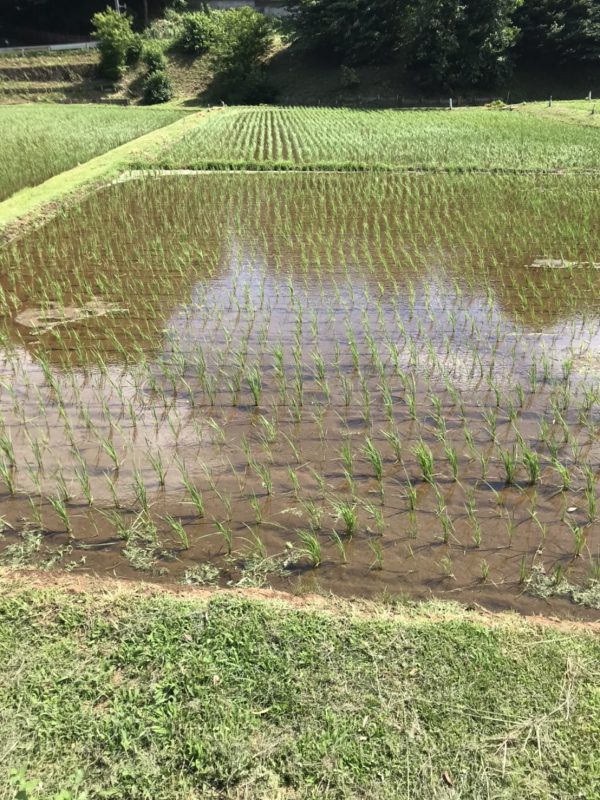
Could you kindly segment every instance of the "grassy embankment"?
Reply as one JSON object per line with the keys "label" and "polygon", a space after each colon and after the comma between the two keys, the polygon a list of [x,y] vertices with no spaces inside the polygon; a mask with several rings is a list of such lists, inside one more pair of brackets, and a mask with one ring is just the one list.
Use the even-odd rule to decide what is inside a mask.
{"label": "grassy embankment", "polygon": [[41,589],[3,579],[0,606],[0,798],[15,797],[9,786],[9,772],[15,768],[32,781],[31,798],[53,798],[60,789],[72,791],[73,797],[166,798],[424,798],[592,798],[597,791],[600,726],[599,638],[591,632],[567,627],[536,626],[510,617],[495,617],[440,604],[410,607],[320,601],[291,603],[218,594],[212,598],[143,593],[124,586],[73,594],[60,589]]}
{"label": "grassy embankment", "polygon": [[[32,115],[42,127],[47,116],[49,125],[54,127],[53,137],[46,137],[44,155],[49,163],[38,167],[26,149],[7,164],[5,186],[19,184],[19,170],[14,167],[22,161],[30,167],[31,175],[38,171],[41,182],[21,189],[0,203],[0,233],[7,237],[22,220],[30,221],[43,216],[58,204],[98,183],[115,178],[128,167],[133,160],[148,159],[153,151],[173,142],[210,112],[191,113],[176,110],[96,108],[87,106],[44,106],[40,107],[14,107],[0,112],[0,119],[5,120],[8,132],[5,147],[17,150],[21,133],[10,133],[13,129],[9,123],[15,122],[21,113]],[[111,115],[117,112],[116,121],[115,142],[120,129],[123,143],[104,152],[97,142],[107,141],[106,136],[93,137],[90,123],[95,111]],[[89,140],[82,139],[82,145],[74,151],[63,150],[72,139],[72,134],[64,124],[65,117],[83,114],[84,125],[75,127],[79,131],[89,133]],[[136,126],[131,124],[123,125],[131,113],[140,111],[143,115]],[[102,154],[78,163],[87,147],[90,156],[94,151]],[[53,174],[46,181],[41,178],[43,172]],[[64,165],[65,171],[60,171],[61,160]],[[149,133],[139,134],[145,128]],[[70,162],[72,167],[65,166]]]}
{"label": "grassy embankment", "polygon": [[2,109],[0,113],[0,139],[2,143],[2,157],[0,161],[0,202],[25,187],[35,185],[158,128],[178,120],[186,113],[182,110],[159,108],[138,108],[128,109],[105,106],[20,105]]}

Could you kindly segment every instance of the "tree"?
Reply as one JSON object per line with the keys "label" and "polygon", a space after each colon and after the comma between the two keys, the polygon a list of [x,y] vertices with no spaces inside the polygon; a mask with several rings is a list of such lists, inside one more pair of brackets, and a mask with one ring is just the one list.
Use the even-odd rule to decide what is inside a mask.
{"label": "tree", "polygon": [[108,7],[104,12],[98,12],[92,17],[93,35],[98,41],[100,54],[100,72],[102,76],[110,80],[119,80],[125,69],[129,50],[134,46],[136,39],[132,29],[131,18],[120,13]]}
{"label": "tree", "polygon": [[518,47],[519,55],[525,59],[538,59],[551,64],[569,64],[600,63],[600,2],[596,0],[526,0],[517,15],[517,23],[522,30]]}
{"label": "tree", "polygon": [[318,51],[322,55],[335,59],[338,63],[355,64],[381,61],[390,58],[400,44],[402,26],[406,13],[407,0],[288,0],[287,7],[291,11],[296,40],[306,48]]}
{"label": "tree", "polygon": [[451,86],[492,86],[508,74],[511,66],[511,51],[517,39],[519,30],[513,22],[515,13],[523,0],[414,0],[409,15],[410,24],[405,40],[406,49],[411,54],[409,60],[424,84]]}
{"label": "tree", "polygon": [[248,7],[221,12],[213,12],[216,28],[216,35],[210,46],[210,51],[217,77],[225,94],[233,100],[257,100],[264,89],[263,65],[273,45],[273,30],[270,20],[264,15]]}

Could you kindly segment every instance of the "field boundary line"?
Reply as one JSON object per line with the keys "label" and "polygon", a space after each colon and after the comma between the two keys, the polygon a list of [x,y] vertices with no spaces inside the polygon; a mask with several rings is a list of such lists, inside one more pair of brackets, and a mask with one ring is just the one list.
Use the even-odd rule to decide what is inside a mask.
{"label": "field boundary line", "polygon": [[265,588],[228,588],[217,586],[194,586],[168,583],[162,584],[83,574],[77,575],[65,573],[14,569],[2,567],[0,571],[0,595],[6,597],[30,591],[81,594],[106,600],[108,604],[115,598],[165,596],[183,602],[197,602],[202,605],[217,597],[229,596],[286,607],[293,610],[364,619],[394,620],[407,624],[437,624],[461,622],[499,628],[548,628],[566,632],[594,634],[600,637],[600,620],[595,618],[589,620],[561,618],[557,616],[525,615],[512,611],[490,611],[476,603],[465,605],[454,601],[435,599],[414,601],[406,605],[392,606],[376,600],[310,593],[298,595],[283,591]]}
{"label": "field boundary line", "polygon": [[0,245],[19,236],[23,231],[38,223],[43,224],[55,215],[65,202],[78,199],[89,190],[106,183],[107,179],[118,176],[131,162],[132,158],[140,158],[158,152],[162,146],[177,140],[192,128],[201,124],[213,114],[220,112],[222,108],[218,107],[190,113],[175,121],[129,141],[71,169],[58,174],[35,186],[25,187],[0,203]]}
{"label": "field boundary line", "polygon": [[188,168],[172,168],[153,167],[128,169],[121,173],[117,182],[155,177],[206,175],[226,175],[240,174],[251,175],[268,174],[275,175],[297,174],[376,175],[404,175],[408,174],[427,175],[435,174],[446,175],[468,174],[473,175],[557,176],[564,175],[577,175],[600,176],[600,169],[555,168],[549,169],[526,169],[463,167],[415,167],[411,166],[387,167],[378,166],[359,168],[330,167],[315,165],[286,167],[263,167],[260,162],[256,162],[256,166],[246,165],[239,168],[223,166]]}

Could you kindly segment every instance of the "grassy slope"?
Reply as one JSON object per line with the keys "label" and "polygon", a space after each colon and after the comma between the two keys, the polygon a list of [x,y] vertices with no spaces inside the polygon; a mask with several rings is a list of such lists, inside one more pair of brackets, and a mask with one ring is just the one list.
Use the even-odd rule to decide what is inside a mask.
{"label": "grassy slope", "polygon": [[35,185],[126,142],[179,119],[184,112],[172,109],[141,108],[127,109],[116,107],[96,106],[22,105],[2,108],[0,112],[0,139],[2,143],[2,158],[0,162],[0,202],[24,187]]}
{"label": "grassy slope", "polygon": [[236,169],[292,168],[315,169],[415,169],[553,170],[558,169],[587,170],[600,168],[599,130],[584,115],[580,121],[574,110],[567,119],[545,116],[536,108],[529,113],[472,108],[450,111],[369,111],[315,108],[232,108],[212,118],[200,128],[191,131],[172,145],[168,144],[150,164],[163,168]]}
{"label": "grassy slope", "polygon": [[[36,186],[23,189],[0,204],[0,235],[8,236],[16,225],[22,220],[30,220],[36,215],[40,215],[45,209],[65,199],[68,195],[84,190],[95,183],[117,177],[128,165],[132,160],[145,160],[151,158],[155,149],[162,149],[167,141],[172,142],[204,118],[210,112],[201,112],[196,114],[188,113],[182,119],[180,114],[174,122],[137,138],[55,176]],[[76,112],[81,107],[71,107]]]}
{"label": "grassy slope", "polygon": [[[441,89],[428,94],[422,87],[417,86],[397,63],[357,67],[358,86],[345,88],[339,67],[316,60],[314,56],[278,42],[267,65],[267,76],[277,92],[279,104],[366,107],[390,107],[428,104],[432,105],[447,104],[448,92]],[[0,55],[0,104],[40,99],[64,102],[94,102],[101,100],[138,103],[141,95],[142,65],[130,71],[116,91],[97,77],[98,53],[91,51],[70,51],[66,53],[28,53],[24,55]],[[556,98],[584,98],[591,89],[596,95],[600,94],[600,69],[595,67],[550,74],[547,69],[536,64],[522,66],[505,86],[492,90],[479,90],[454,94],[455,100],[463,105],[474,99],[479,102],[499,97],[514,102],[545,99],[552,95]],[[175,87],[177,102],[200,104],[218,103],[221,99],[218,86],[214,85],[210,63],[207,58],[193,59],[182,54],[168,53],[170,75]]]}
{"label": "grassy slope", "polygon": [[600,640],[594,634],[481,616],[438,604],[399,610],[338,602],[332,615],[324,605],[301,610],[289,604],[220,594],[211,599],[136,594],[133,589],[92,594],[10,587],[5,577],[0,608],[0,781],[0,797],[8,799],[7,774],[15,768],[42,782],[32,797],[49,798],[60,788],[72,788],[81,769],[80,784],[92,797],[145,798],[374,798],[592,798],[599,776],[600,698]]}

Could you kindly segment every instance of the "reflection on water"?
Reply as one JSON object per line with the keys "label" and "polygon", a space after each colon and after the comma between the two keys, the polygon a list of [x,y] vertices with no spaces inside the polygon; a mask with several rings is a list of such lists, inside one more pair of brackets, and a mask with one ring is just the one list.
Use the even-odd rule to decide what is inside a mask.
{"label": "reflection on water", "polygon": [[[597,463],[598,270],[599,190],[587,177],[275,175],[204,176],[151,179],[111,187],[0,253],[3,316],[2,445],[7,521],[16,528],[4,536],[12,560],[24,526],[45,532],[32,561],[177,579],[211,559],[229,580],[248,580],[249,567],[274,556],[277,574],[304,568],[316,558],[305,550],[308,530],[320,548],[322,565],[310,575],[327,587],[354,594],[391,591],[475,593],[497,604],[513,603],[531,569],[563,569],[581,584],[593,574],[599,543],[594,504]],[[35,312],[61,323],[39,331],[18,323]],[[92,304],[110,312],[83,320],[77,311]],[[285,580],[259,571],[253,580]],[[564,269],[551,268],[557,259],[572,263]],[[72,309],[64,325],[59,309]],[[514,483],[504,485],[513,463]],[[530,265],[549,258],[549,268]],[[431,454],[431,475],[422,465]]]}

